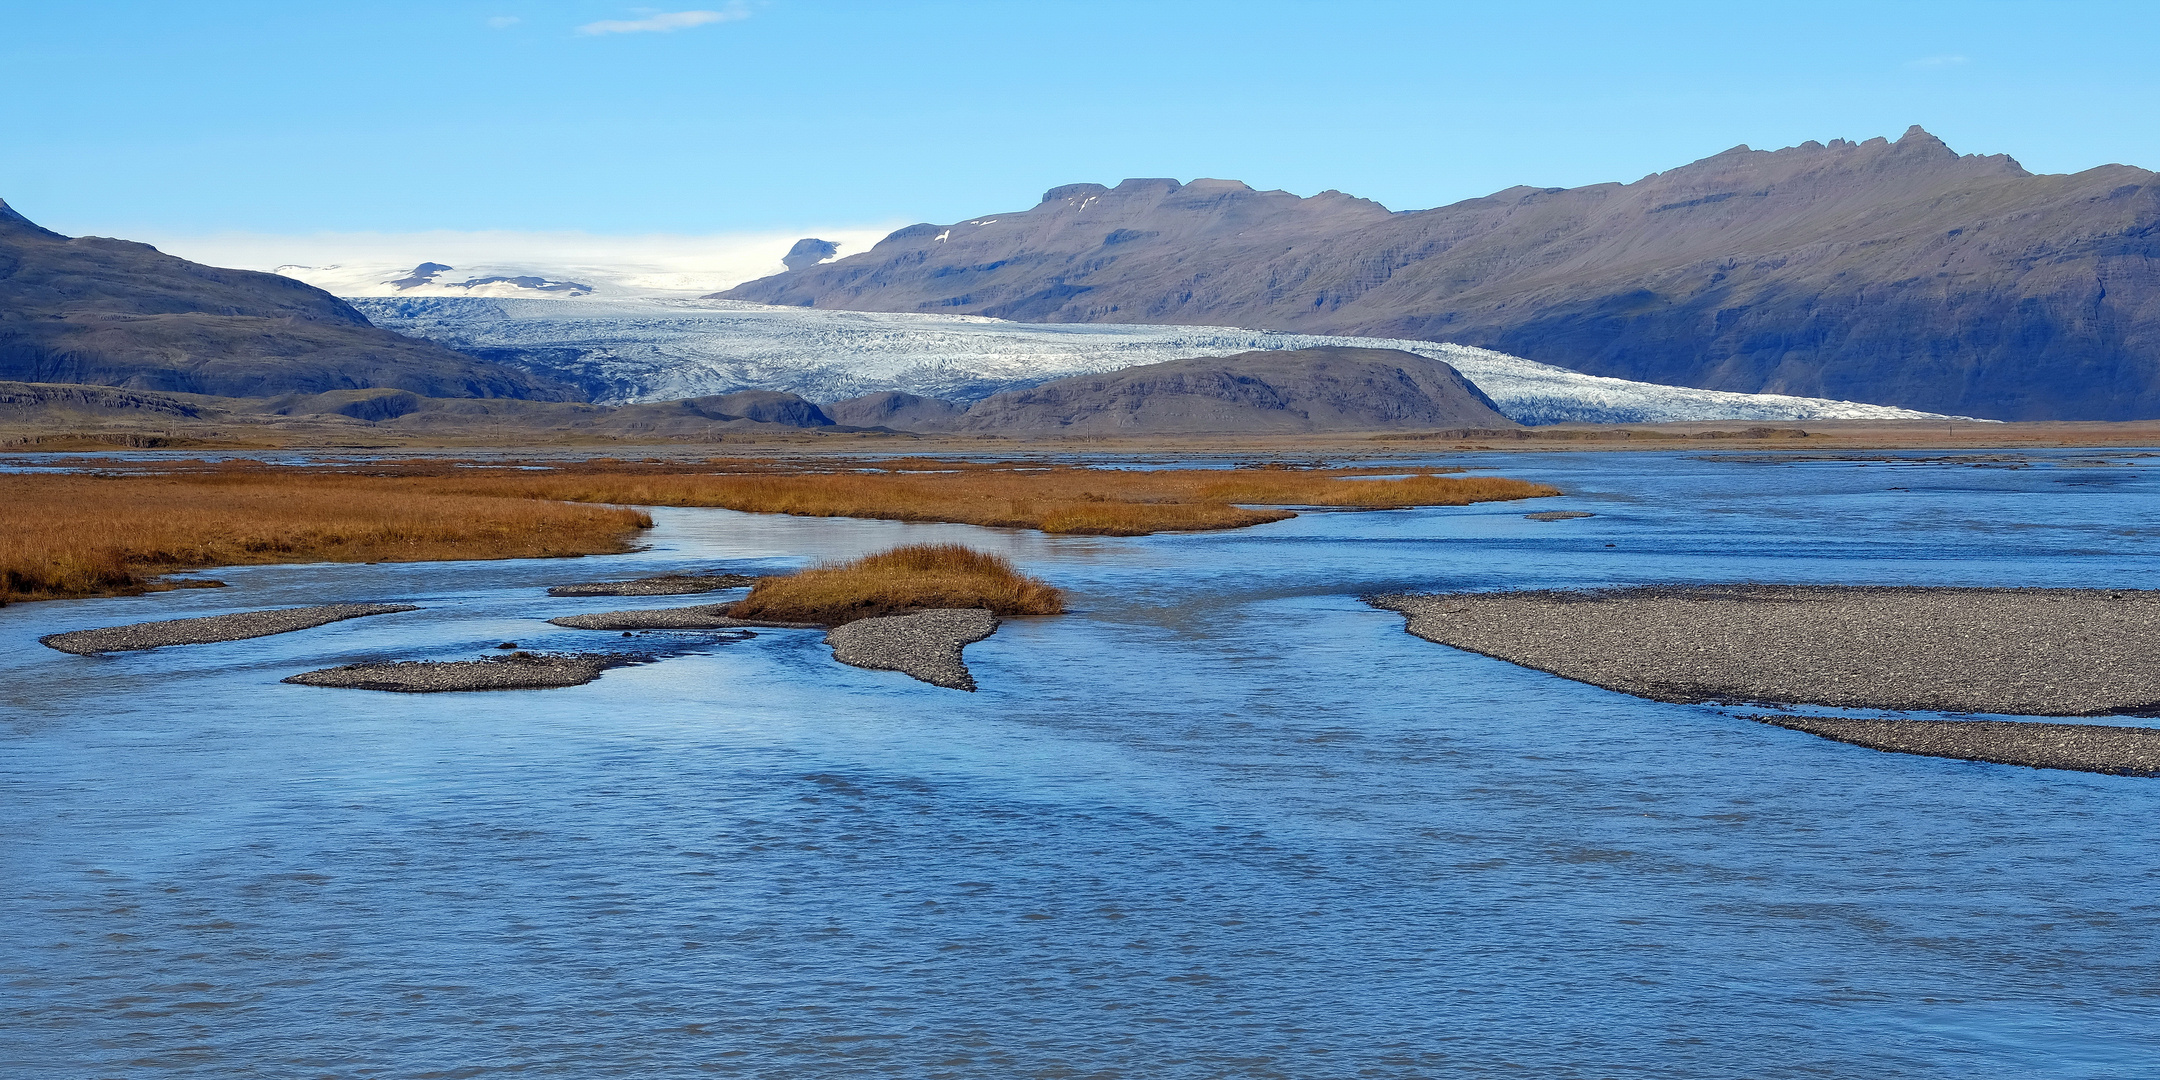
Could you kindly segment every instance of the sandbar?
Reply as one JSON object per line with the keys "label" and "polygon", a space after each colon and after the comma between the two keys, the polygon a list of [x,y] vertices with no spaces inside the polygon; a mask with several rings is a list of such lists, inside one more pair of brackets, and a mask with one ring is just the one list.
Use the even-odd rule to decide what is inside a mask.
{"label": "sandbar", "polygon": [[1741,702],[2042,716],[2086,716],[2160,711],[2160,651],[2150,647],[2160,629],[2160,592],[2145,590],[1746,585],[1652,586],[1596,591],[1540,591],[1376,596],[1367,602],[1408,616],[1408,631],[1432,641],[1640,697],[1675,703]]}
{"label": "sandbar", "polygon": [[825,624],[736,619],[726,614],[732,603],[717,603],[674,608],[629,610],[560,617],[547,620],[552,624],[575,629],[622,631],[649,630],[687,630],[753,628],[820,629]]}
{"label": "sandbar", "polygon": [[47,635],[38,640],[50,648],[78,655],[149,649],[173,645],[220,643],[298,631],[340,621],[374,615],[419,610],[415,604],[334,604],[236,613],[215,616],[157,621]]}
{"label": "sandbar", "polygon": [[609,668],[644,662],[647,656],[625,653],[589,653],[547,654],[515,653],[507,656],[451,662],[407,661],[354,664],[302,673],[286,678],[282,682],[313,686],[411,693],[558,688],[590,683]]}
{"label": "sandbar", "polygon": [[713,575],[658,575],[625,581],[584,583],[552,587],[547,590],[547,595],[564,597],[587,596],[649,596],[693,594],[749,586],[756,580],[751,576],[739,574]]}
{"label": "sandbar", "polygon": [[1001,623],[993,614],[983,609],[934,609],[910,614],[863,619],[836,627],[825,636],[838,661],[867,669],[900,671],[919,680],[946,688],[974,691],[977,687],[961,656],[965,645],[990,637]]}

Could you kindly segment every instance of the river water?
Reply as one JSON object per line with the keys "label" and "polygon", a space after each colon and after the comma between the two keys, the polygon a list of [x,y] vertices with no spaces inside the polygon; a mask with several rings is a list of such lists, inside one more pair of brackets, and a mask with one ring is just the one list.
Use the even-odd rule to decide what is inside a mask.
{"label": "river water", "polygon": [[[2030,467],[1641,453],[1485,455],[1470,464],[1566,489],[1542,503],[1318,514],[1238,532],[1114,539],[661,508],[646,552],[570,561],[251,568],[217,572],[232,588],[0,608],[0,1074],[45,1077],[1278,1077],[2125,1077],[2154,1075],[2160,1035],[2160,782],[1883,754],[1743,721],[1736,710],[1650,703],[1426,643],[1356,598],[1371,591],[1739,581],[2155,587],[2160,474],[2148,459],[2049,454]],[[768,570],[920,540],[958,540],[1007,553],[1070,593],[1071,615],[1010,622],[966,654],[982,690],[971,695],[835,664],[815,632],[620,637],[551,628],[552,615],[702,598],[545,598],[545,585],[674,570]],[[668,655],[568,690],[405,696],[280,684],[292,672],[368,659],[474,657],[505,640],[533,649],[632,647]],[[424,609],[252,641],[82,659],[41,648],[39,634],[150,619],[342,600],[410,600]],[[1526,521],[1546,509],[1588,509],[1588,520]]]}

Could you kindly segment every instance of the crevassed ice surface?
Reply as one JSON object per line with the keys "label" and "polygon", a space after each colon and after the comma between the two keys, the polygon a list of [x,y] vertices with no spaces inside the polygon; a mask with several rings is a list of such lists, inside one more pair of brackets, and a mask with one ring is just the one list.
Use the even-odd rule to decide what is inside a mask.
{"label": "crevassed ice surface", "polygon": [[[2122,1078],[2151,1076],[2160,1055],[2160,781],[1885,754],[1746,721],[1749,711],[1648,702],[1416,639],[1361,593],[1715,581],[2153,587],[2160,550],[2160,473],[2149,459],[2047,452],[2029,469],[1659,453],[1536,453],[1452,461],[1561,486],[1557,500],[1370,513],[1317,513],[1237,532],[1101,539],[940,525],[660,509],[648,551],[582,560],[261,567],[216,572],[233,587],[0,608],[0,1075],[28,1077],[685,1077],[1213,1080],[1227,1077]],[[553,615],[709,598],[548,598],[545,586],[668,571],[780,569],[905,543],[952,541],[1004,553],[1069,593],[1069,615],[1012,621],[965,653],[983,690],[968,694],[834,663],[816,631],[623,637],[551,627]],[[662,656],[564,690],[403,696],[282,684],[294,672],[377,658],[473,658],[508,640],[539,650],[633,648]],[[230,644],[75,658],[35,644],[54,631],[333,600],[403,600],[422,609]],[[1544,509],[1590,510],[1586,520],[1529,522]]]}
{"label": "crevassed ice surface", "polygon": [[1329,345],[1401,349],[1450,363],[1495,401],[1503,413],[1525,425],[1569,422],[1635,423],[1698,420],[1926,419],[1936,414],[1880,405],[1779,395],[1720,392],[1593,376],[1485,349],[1416,340],[1306,335],[1216,327],[1109,324],[1028,324],[971,316],[840,311],[707,300],[549,300],[454,298],[347,298],[380,326],[577,380],[607,403],[671,400],[750,389],[788,390],[815,401],[835,401],[885,389],[964,401],[1057,378],[1192,357]]}

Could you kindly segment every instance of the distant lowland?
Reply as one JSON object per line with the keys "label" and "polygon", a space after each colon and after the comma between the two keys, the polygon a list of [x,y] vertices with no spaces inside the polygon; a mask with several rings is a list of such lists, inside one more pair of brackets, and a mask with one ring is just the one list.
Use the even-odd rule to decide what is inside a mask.
{"label": "distant lowland", "polygon": [[866,251],[811,237],[772,255],[781,272],[706,296],[639,294],[585,267],[491,264],[476,272],[425,259],[392,273],[284,266],[278,274],[208,267],[130,241],[54,234],[0,203],[0,421],[21,432],[48,421],[85,428],[308,422],[325,431],[382,427],[424,437],[693,439],[771,432],[889,431],[1020,438],[1211,433],[1281,434],[1726,420],[2128,420],[2160,417],[2160,194],[2149,171],[2114,164],[2072,175],[2032,175],[2008,157],[1959,155],[1916,126],[1901,138],[1729,151],[1631,184],[1512,189],[1438,209],[1400,212],[1334,191],[1306,198],[1223,180],[1143,180],[1053,188],[1033,209],[898,230]]}

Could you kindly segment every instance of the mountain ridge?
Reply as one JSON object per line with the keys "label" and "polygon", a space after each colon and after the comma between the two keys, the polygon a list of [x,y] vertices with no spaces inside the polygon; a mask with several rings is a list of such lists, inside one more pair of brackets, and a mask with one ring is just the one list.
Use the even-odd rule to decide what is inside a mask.
{"label": "mountain ridge", "polygon": [[67,236],[42,228],[0,200],[0,380],[97,385],[238,397],[389,387],[435,397],[511,397],[562,400],[578,396],[576,389],[518,368],[483,361],[375,326],[358,309],[321,289],[281,275],[207,266],[164,254],[150,245],[108,238]]}
{"label": "mountain ridge", "polygon": [[2002,419],[2123,419],[2160,416],[2160,192],[2152,172],[2114,164],[2070,175],[2032,174],[2007,155],[1961,155],[1916,125],[1898,139],[1834,140],[1763,152],[1742,146],[1632,182],[1569,188],[1519,187],[1429,210],[1397,211],[1333,191],[1306,198],[1220,180],[1144,180],[1054,187],[1030,210],[898,230],[867,252],[743,284],[716,297],[797,306],[982,315],[1026,321],[1233,325],[1290,332],[1446,341],[1505,352],[1593,374],[1708,389],[1835,398]]}

